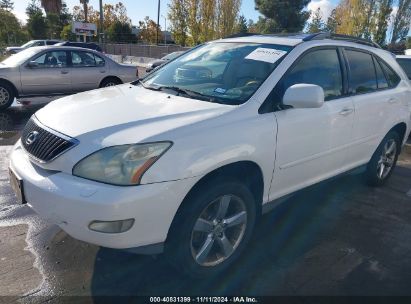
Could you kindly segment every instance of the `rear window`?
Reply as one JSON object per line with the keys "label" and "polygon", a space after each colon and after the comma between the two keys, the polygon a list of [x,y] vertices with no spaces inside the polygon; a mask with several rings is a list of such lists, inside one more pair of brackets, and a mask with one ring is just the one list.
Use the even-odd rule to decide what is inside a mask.
{"label": "rear window", "polygon": [[411,78],[411,58],[409,59],[398,58],[397,60],[401,67],[403,68],[407,75],[410,80]]}

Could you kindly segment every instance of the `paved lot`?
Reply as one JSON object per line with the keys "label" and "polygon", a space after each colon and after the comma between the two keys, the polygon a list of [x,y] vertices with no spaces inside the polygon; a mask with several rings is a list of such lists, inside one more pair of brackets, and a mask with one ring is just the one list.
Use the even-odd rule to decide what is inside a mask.
{"label": "paved lot", "polygon": [[[240,295],[410,295],[411,269],[411,151],[404,151],[391,179],[385,187],[377,189],[369,188],[363,184],[360,172],[351,173],[317,185],[298,193],[262,219],[251,243],[238,262],[223,275],[205,280],[193,280],[176,274],[167,265],[162,256],[138,256],[120,251],[97,247],[73,239],[55,226],[46,223],[28,207],[17,204],[8,183],[7,168],[9,147],[18,137],[19,131],[30,116],[40,105],[16,107],[2,114],[8,116],[7,132],[0,132],[0,295],[10,295],[2,301],[12,301],[19,298],[36,302],[50,300],[59,295]],[[31,299],[24,295],[45,296]]]}

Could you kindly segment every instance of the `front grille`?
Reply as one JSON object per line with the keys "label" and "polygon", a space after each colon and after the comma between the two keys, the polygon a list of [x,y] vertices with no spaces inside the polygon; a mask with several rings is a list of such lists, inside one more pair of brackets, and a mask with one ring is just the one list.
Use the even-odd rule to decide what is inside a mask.
{"label": "front grille", "polygon": [[76,141],[67,137],[62,139],[62,136],[57,135],[39,126],[32,118],[28,122],[23,130],[21,139],[24,149],[36,159],[42,162],[48,162],[54,159],[75,145],[76,145]]}

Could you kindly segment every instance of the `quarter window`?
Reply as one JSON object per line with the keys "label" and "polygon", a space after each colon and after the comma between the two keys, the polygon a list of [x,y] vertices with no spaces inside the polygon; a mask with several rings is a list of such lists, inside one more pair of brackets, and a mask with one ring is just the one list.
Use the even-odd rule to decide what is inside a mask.
{"label": "quarter window", "polygon": [[400,81],[401,80],[399,76],[384,62],[379,60],[379,61],[384,72],[388,80],[390,88],[391,87],[396,87]]}
{"label": "quarter window", "polygon": [[376,72],[377,79],[377,83],[378,89],[384,89],[389,87],[389,85],[384,73],[383,72],[379,63],[377,60],[374,60]]}
{"label": "quarter window", "polygon": [[411,78],[411,59],[405,59],[399,58],[401,59],[397,59],[398,62],[402,68],[403,68],[407,75],[410,80]]}
{"label": "quarter window", "polygon": [[286,90],[292,85],[302,83],[318,85],[323,88],[325,95],[325,99],[328,100],[341,96],[343,94],[342,75],[340,63],[337,51],[336,49],[323,49],[313,51],[303,56],[291,70],[286,75],[279,83],[274,90],[275,94],[279,97],[282,98]]}
{"label": "quarter window", "polygon": [[350,69],[350,76],[349,87],[350,93],[354,94],[358,94],[370,92],[377,90],[377,83],[375,70],[372,57],[370,54],[358,51],[346,50],[346,54],[348,61]]}

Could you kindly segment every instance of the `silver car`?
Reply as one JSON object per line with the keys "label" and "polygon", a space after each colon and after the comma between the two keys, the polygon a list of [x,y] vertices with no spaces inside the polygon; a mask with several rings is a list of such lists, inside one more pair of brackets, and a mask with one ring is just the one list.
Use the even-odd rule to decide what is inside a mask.
{"label": "silver car", "polygon": [[111,59],[98,52],[92,50],[74,47],[52,46],[50,47],[35,47],[24,50],[8,58],[0,63],[0,110],[9,107],[12,103],[15,97],[28,97],[41,96],[64,95],[130,82],[136,79],[136,67],[131,65],[118,64]]}

